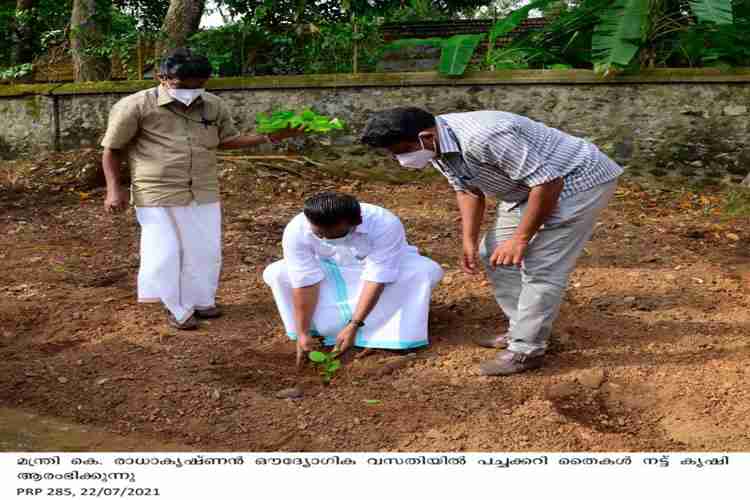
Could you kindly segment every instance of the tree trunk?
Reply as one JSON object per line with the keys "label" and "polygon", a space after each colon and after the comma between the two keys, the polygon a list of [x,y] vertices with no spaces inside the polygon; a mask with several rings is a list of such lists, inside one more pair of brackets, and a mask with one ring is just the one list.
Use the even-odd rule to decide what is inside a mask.
{"label": "tree trunk", "polygon": [[111,75],[111,59],[92,52],[101,47],[109,27],[111,19],[111,1],[105,0],[74,0],[71,21],[71,32],[70,37],[76,82],[87,81],[108,80]]}
{"label": "tree trunk", "polygon": [[198,31],[205,7],[206,0],[170,0],[169,8],[164,20],[162,28],[164,39],[158,44],[156,53],[159,58],[163,57],[164,53],[173,48],[186,46],[189,38]]}
{"label": "tree trunk", "polygon": [[31,11],[35,5],[35,0],[16,0],[16,17],[13,23],[13,42],[11,58],[12,64],[16,65],[33,62],[34,54],[34,29],[33,18]]}

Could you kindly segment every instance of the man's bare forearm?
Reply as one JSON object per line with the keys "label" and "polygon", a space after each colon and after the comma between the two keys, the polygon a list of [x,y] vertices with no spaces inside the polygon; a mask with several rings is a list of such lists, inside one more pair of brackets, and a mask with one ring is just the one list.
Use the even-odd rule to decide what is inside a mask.
{"label": "man's bare forearm", "polygon": [[307,334],[310,330],[313,316],[317,306],[319,294],[320,283],[306,287],[292,289],[293,309],[298,336]]}
{"label": "man's bare forearm", "polygon": [[120,181],[120,170],[122,163],[122,151],[106,148],[103,153],[102,162],[103,170],[106,182],[106,186],[108,190],[114,190],[119,189]]}
{"label": "man's bare forearm", "polygon": [[245,134],[224,142],[219,145],[219,149],[238,149],[252,147],[264,144],[271,143],[269,136],[257,134]]}
{"label": "man's bare forearm", "polygon": [[367,281],[365,281],[362,291],[358,300],[357,306],[351,319],[364,322],[367,317],[377,304],[386,284]]}
{"label": "man's bare forearm", "polygon": [[476,195],[458,191],[456,193],[458,205],[461,217],[463,242],[477,245],[479,240],[479,236],[485,210],[485,197],[482,195]]}
{"label": "man's bare forearm", "polygon": [[563,179],[559,178],[545,184],[533,187],[530,191],[526,209],[514,236],[520,240],[527,242],[531,240],[538,230],[555,210],[564,185]]}

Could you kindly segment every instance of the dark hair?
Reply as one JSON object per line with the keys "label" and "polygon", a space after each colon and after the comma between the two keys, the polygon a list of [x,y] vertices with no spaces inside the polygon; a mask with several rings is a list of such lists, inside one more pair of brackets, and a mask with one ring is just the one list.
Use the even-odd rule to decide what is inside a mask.
{"label": "dark hair", "polygon": [[374,113],[367,122],[361,139],[362,143],[375,147],[387,147],[405,141],[417,141],[419,133],[427,129],[434,127],[436,123],[435,118],[432,114],[422,109],[414,107],[399,107]]}
{"label": "dark hair", "polygon": [[310,223],[320,227],[330,227],[342,222],[346,222],[356,225],[360,224],[362,220],[361,215],[361,208],[359,203],[355,197],[345,194],[330,192],[322,192],[307,199],[304,204],[304,213]]}
{"label": "dark hair", "polygon": [[207,79],[211,77],[213,69],[209,60],[204,56],[193,52],[190,48],[182,47],[173,50],[167,53],[163,59],[160,66],[160,75],[166,78],[176,78],[182,80],[191,78],[202,79]]}

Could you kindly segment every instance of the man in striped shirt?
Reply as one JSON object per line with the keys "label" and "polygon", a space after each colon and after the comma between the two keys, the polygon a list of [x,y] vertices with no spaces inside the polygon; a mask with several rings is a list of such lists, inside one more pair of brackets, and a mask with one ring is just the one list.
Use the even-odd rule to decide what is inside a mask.
{"label": "man in striped shirt", "polygon": [[[361,141],[373,147],[387,149],[404,168],[421,169],[431,164],[444,175],[455,190],[462,221],[463,270],[476,275],[481,260],[494,287],[495,298],[509,320],[509,331],[478,342],[485,347],[504,348],[493,360],[483,362],[479,368],[483,375],[508,375],[541,366],[553,325],[558,313],[570,273],[593,231],[597,218],[612,196],[622,169],[591,143],[518,115],[496,111],[481,111],[434,116],[418,108],[397,108],[373,113],[365,128]],[[496,223],[479,241],[487,195],[499,199]]]}

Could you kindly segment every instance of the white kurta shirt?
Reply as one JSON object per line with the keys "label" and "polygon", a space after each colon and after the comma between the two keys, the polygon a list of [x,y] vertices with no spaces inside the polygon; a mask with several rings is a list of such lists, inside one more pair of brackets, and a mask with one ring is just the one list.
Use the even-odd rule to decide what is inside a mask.
{"label": "white kurta shirt", "polygon": [[332,260],[341,266],[361,265],[363,269],[362,280],[380,283],[392,283],[397,280],[403,255],[409,250],[417,251],[407,244],[403,225],[395,215],[384,208],[362,202],[361,206],[363,223],[355,228],[346,245],[334,246],[319,238],[313,232],[311,226],[303,212],[292,219],[285,229],[282,241],[283,251],[291,282],[294,289],[313,285],[322,281],[325,276],[320,260]]}

